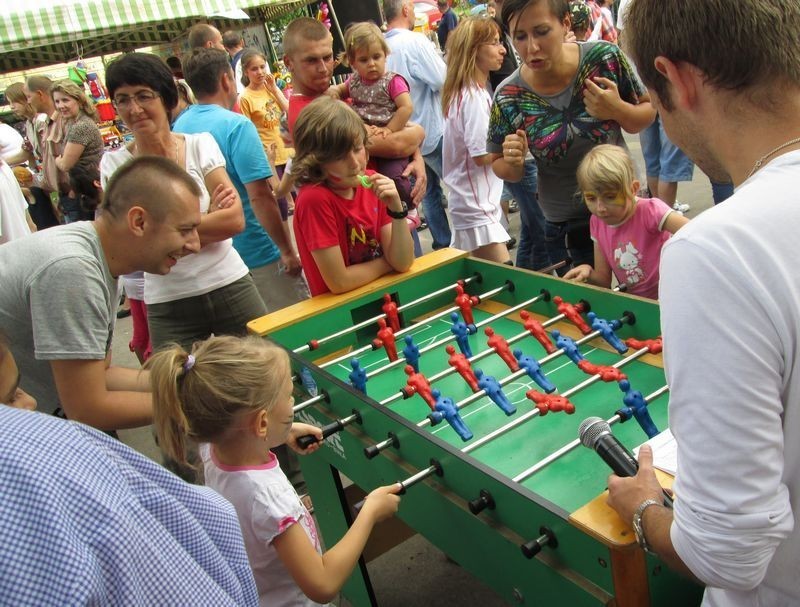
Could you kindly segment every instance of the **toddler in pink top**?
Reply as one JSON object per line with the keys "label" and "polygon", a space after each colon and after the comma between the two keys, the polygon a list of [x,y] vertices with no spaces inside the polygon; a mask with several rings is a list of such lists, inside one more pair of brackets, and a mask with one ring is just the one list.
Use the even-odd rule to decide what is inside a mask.
{"label": "toddler in pink top", "polygon": [[625,285],[628,293],[654,299],[658,299],[659,266],[662,246],[688,220],[657,198],[639,198],[635,195],[641,184],[636,180],[632,162],[625,149],[614,145],[599,145],[589,152],[578,167],[577,180],[587,206],[592,215],[590,222],[590,231],[594,246],[594,267],[587,264],[580,265],[568,271],[564,278],[610,288],[613,273],[620,285]]}

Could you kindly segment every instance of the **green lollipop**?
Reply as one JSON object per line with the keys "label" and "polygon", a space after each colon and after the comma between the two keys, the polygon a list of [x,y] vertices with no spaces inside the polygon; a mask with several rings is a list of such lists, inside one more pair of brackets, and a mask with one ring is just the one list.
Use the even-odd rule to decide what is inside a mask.
{"label": "green lollipop", "polygon": [[364,175],[360,175],[359,174],[358,179],[361,185],[366,188],[372,188],[373,185],[368,176]]}

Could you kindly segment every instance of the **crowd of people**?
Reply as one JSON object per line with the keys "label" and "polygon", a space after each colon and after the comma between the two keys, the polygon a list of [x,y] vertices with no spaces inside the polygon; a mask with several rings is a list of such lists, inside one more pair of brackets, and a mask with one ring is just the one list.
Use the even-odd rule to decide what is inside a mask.
{"label": "crowd of people", "polygon": [[[374,489],[347,534],[323,555],[296,453],[312,456],[319,444],[301,450],[296,437],[320,430],[294,421],[289,357],[277,347],[246,336],[246,322],[310,297],[351,291],[391,272],[406,272],[422,252],[417,232],[421,212],[431,232],[433,249],[451,245],[493,262],[512,264],[504,202],[513,197],[522,217],[515,265],[609,288],[617,282],[631,294],[660,300],[671,429],[679,444],[674,509],[664,505],[648,447],[642,448],[636,477],[610,477],[608,503],[635,531],[639,545],[706,586],[705,605],[792,605],[800,601],[795,573],[800,557],[800,501],[798,307],[800,288],[791,253],[798,210],[792,191],[800,171],[800,51],[800,18],[800,8],[791,0],[742,0],[733,7],[708,0],[622,0],[616,18],[602,0],[494,0],[489,16],[456,18],[446,2],[439,36],[443,52],[415,31],[412,0],[384,0],[385,32],[372,23],[353,24],[344,31],[342,58],[335,57],[332,34],[319,19],[297,18],[283,32],[283,59],[293,78],[290,95],[278,86],[262,50],[245,48],[241,35],[198,23],[188,33],[189,51],[171,65],[149,52],[124,54],[106,66],[107,93],[134,140],[105,154],[92,103],[75,83],[33,76],[6,89],[6,98],[25,125],[26,138],[0,130],[0,433],[4,447],[0,476],[6,489],[0,594],[13,602],[156,602],[283,605],[327,603],[350,575],[374,525],[398,511],[397,485]],[[115,367],[110,358],[121,281],[133,305],[135,351],[144,369]],[[689,222],[676,185],[691,178],[695,164],[709,176],[718,205]],[[115,430],[153,424],[169,472],[116,441]],[[646,174],[639,179],[622,133],[641,134]],[[339,60],[354,71],[340,84],[331,81]]]}

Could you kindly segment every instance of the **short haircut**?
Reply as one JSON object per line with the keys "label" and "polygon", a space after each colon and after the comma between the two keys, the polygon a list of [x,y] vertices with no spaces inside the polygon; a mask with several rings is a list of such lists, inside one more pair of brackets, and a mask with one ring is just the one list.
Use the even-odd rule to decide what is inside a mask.
{"label": "short haircut", "polygon": [[170,69],[174,71],[182,71],[182,64],[181,59],[176,56],[170,56],[166,58],[165,62]]}
{"label": "short haircut", "polygon": [[383,13],[386,20],[388,22],[392,21],[400,15],[404,6],[407,2],[407,0],[383,0]]}
{"label": "short haircut", "polygon": [[216,48],[197,48],[184,61],[184,72],[185,80],[196,96],[202,99],[214,95],[219,91],[220,79],[223,74],[232,74],[232,70],[229,56],[226,52]]}
{"label": "short haircut", "polygon": [[518,15],[529,6],[537,4],[540,2],[546,2],[549,7],[551,14],[558,19],[561,20],[569,14],[569,4],[568,0],[505,0],[501,12],[501,20],[505,28],[510,29],[510,22],[513,17]]}
{"label": "short haircut", "polygon": [[352,64],[357,52],[367,49],[374,44],[380,46],[386,56],[390,53],[390,49],[380,29],[373,22],[359,22],[349,25],[344,33],[345,49],[342,61],[345,65]]}
{"label": "short haircut", "polygon": [[243,37],[238,31],[229,30],[224,32],[222,38],[223,45],[226,49],[231,50],[237,47],[243,43]]}
{"label": "short haircut", "polygon": [[294,138],[295,156],[292,164],[291,173],[298,183],[321,183],[326,179],[321,165],[326,162],[340,159],[359,145],[367,145],[367,132],[362,120],[350,106],[343,102],[335,100],[327,96],[321,96],[313,101],[300,112],[294,127]]}
{"label": "short haircut", "polygon": [[263,52],[254,48],[247,48],[243,53],[240,59],[240,63],[242,70],[241,82],[246,88],[249,84],[249,78],[246,73],[250,62],[255,58],[260,58],[267,62],[267,59]]}
{"label": "short haircut", "polygon": [[291,56],[297,52],[300,41],[319,41],[331,37],[330,33],[323,23],[315,19],[308,17],[302,17],[292,21],[287,27],[284,33],[283,42],[283,47],[284,55]]}
{"label": "short haircut", "polygon": [[191,354],[178,345],[168,347],[154,354],[146,363],[145,369],[149,369],[153,397],[154,423],[160,444],[166,453],[174,459],[185,464],[187,437],[199,442],[217,442],[233,429],[241,428],[243,414],[269,411],[289,396],[285,391],[285,383],[291,372],[289,357],[282,348],[261,338],[253,337],[215,336],[193,345]]}
{"label": "short haircut", "polygon": [[581,192],[594,191],[598,193],[611,192],[629,194],[631,190],[631,185],[635,179],[635,173],[632,161],[627,151],[619,145],[602,144],[591,149],[580,163],[576,174],[579,187]]}
{"label": "short haircut", "polygon": [[177,106],[178,94],[173,75],[170,69],[162,59],[155,55],[147,53],[130,53],[121,56],[109,63],[106,69],[106,85],[112,101],[117,89],[123,86],[135,86],[139,85],[149,87],[160,95],[166,109],[168,113]]}
{"label": "short haircut", "polygon": [[214,40],[218,31],[215,27],[205,23],[198,23],[190,28],[188,34],[188,42],[190,49],[193,49],[203,47],[209,42]]}
{"label": "short haircut", "polygon": [[93,103],[88,98],[81,87],[78,87],[71,79],[64,79],[56,82],[51,86],[50,91],[51,98],[57,92],[61,93],[77,101],[81,111],[97,122],[99,117],[98,112]]}
{"label": "short haircut", "polygon": [[800,81],[800,4],[795,0],[708,0],[687,2],[680,0],[635,0],[627,9],[625,24],[626,47],[632,56],[644,85],[653,90],[667,110],[673,109],[667,80],[654,66],[655,58],[662,56],[674,62],[685,62],[695,66],[704,74],[707,82],[718,89],[741,93],[753,103],[770,108],[780,103],[782,85],[799,86]]}
{"label": "short haircut", "polygon": [[51,87],[53,83],[51,79],[45,76],[35,75],[28,77],[25,85],[30,92],[39,91],[49,93]]}
{"label": "short haircut", "polygon": [[100,208],[105,213],[116,219],[123,217],[132,206],[141,206],[157,220],[162,221],[173,207],[175,198],[174,188],[177,183],[199,198],[201,194],[199,186],[186,171],[171,160],[160,156],[144,155],[135,157],[117,170],[108,181]]}

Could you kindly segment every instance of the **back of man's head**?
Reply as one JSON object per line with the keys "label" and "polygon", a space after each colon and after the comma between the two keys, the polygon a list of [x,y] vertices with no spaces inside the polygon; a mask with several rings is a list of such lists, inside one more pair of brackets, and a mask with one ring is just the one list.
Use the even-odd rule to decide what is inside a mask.
{"label": "back of man's head", "polygon": [[214,42],[219,34],[218,30],[214,27],[208,24],[200,23],[191,27],[188,34],[188,44],[191,49],[206,47],[210,43]]}
{"label": "back of man's head", "polygon": [[384,16],[387,22],[391,22],[401,15],[404,6],[407,2],[407,0],[383,0],[383,10]]}
{"label": "back of man's head", "polygon": [[131,207],[136,206],[142,207],[157,221],[163,221],[175,205],[175,188],[184,187],[195,196],[199,197],[201,193],[198,185],[187,172],[171,160],[160,156],[145,155],[136,157],[116,171],[109,181],[105,190],[101,206],[102,216],[108,215],[112,221],[122,219]]}
{"label": "back of man's head", "polygon": [[782,86],[800,87],[800,5],[796,0],[697,0],[690,2],[683,0],[635,0],[627,9],[625,24],[626,46],[636,64],[643,82],[656,93],[661,104],[668,110],[673,109],[667,80],[655,66],[656,57],[662,56],[675,63],[685,62],[700,68],[709,84],[719,89],[734,92],[741,91],[752,103],[772,105]]}
{"label": "back of man's head", "polygon": [[229,30],[225,32],[224,31],[222,39],[223,45],[227,51],[231,51],[243,47],[244,44],[242,36],[240,33],[232,30]]}
{"label": "back of man's head", "polygon": [[220,87],[220,80],[223,74],[230,74],[233,78],[229,55],[226,52],[215,48],[200,48],[195,50],[183,61],[185,79],[197,98],[201,101],[217,93]]}
{"label": "back of man's head", "polygon": [[298,51],[301,42],[310,41],[316,42],[331,37],[330,33],[323,23],[315,19],[308,17],[302,17],[292,21],[285,30],[283,41],[283,45],[284,55],[291,56]]}
{"label": "back of man's head", "polygon": [[25,85],[28,90],[32,92],[36,92],[40,91],[49,94],[53,83],[51,79],[45,76],[37,75],[32,75],[27,78]]}

